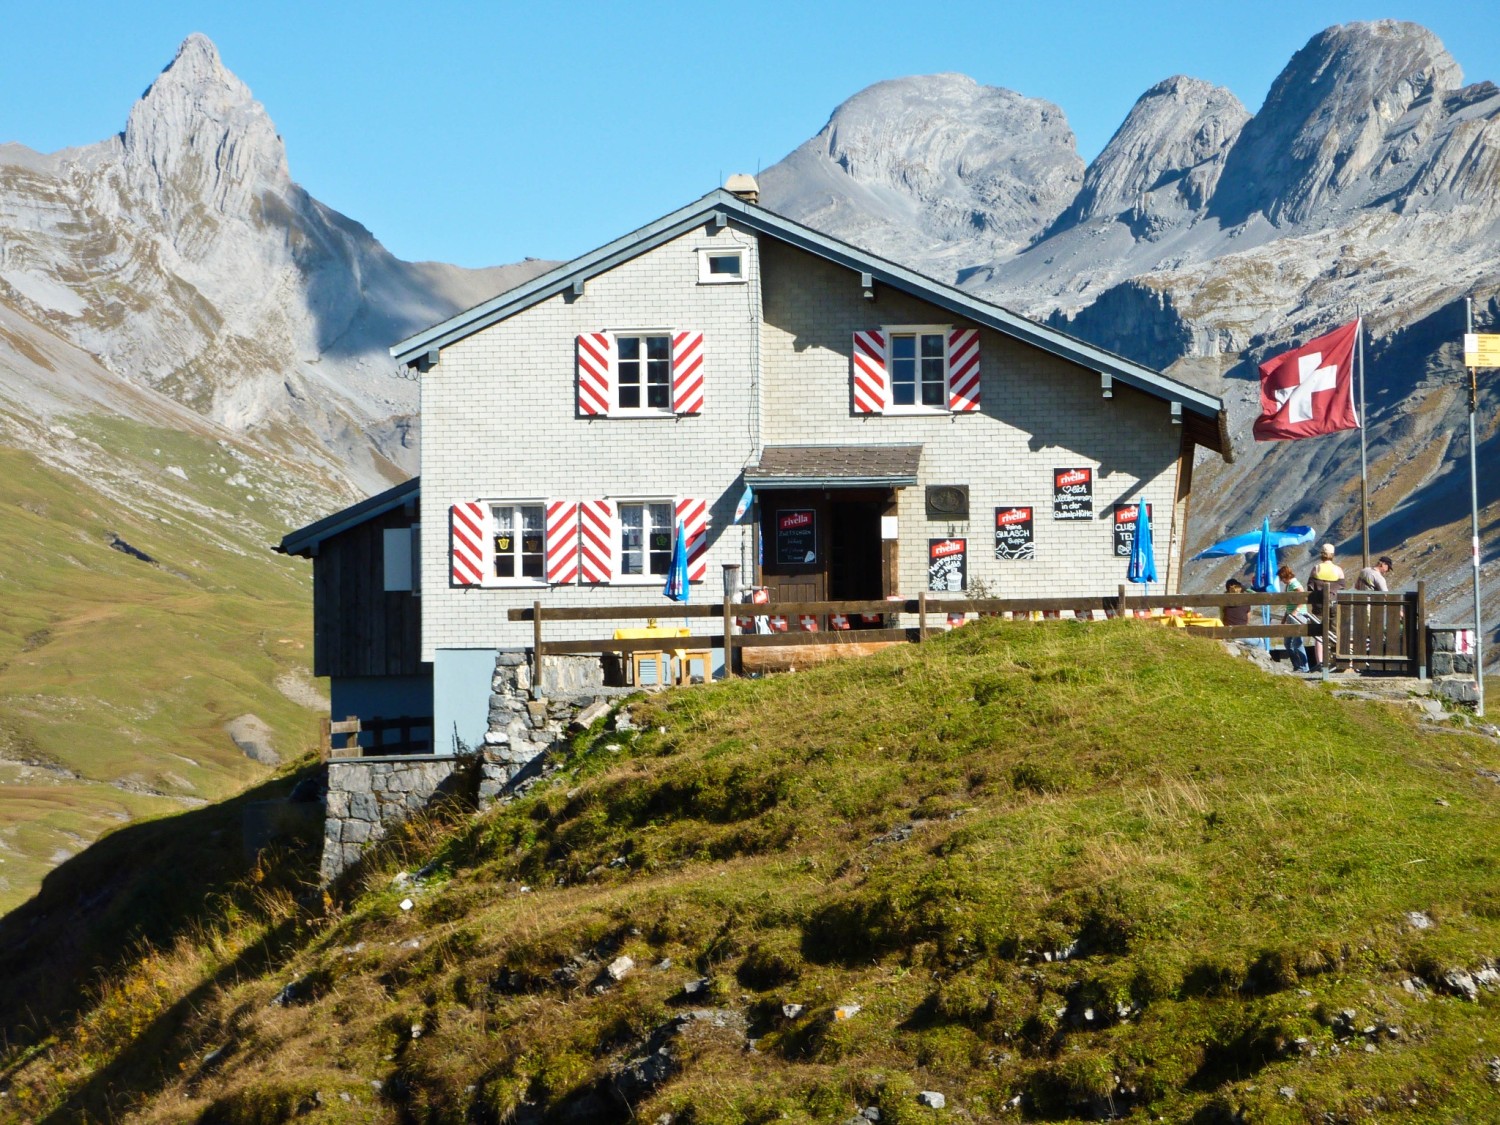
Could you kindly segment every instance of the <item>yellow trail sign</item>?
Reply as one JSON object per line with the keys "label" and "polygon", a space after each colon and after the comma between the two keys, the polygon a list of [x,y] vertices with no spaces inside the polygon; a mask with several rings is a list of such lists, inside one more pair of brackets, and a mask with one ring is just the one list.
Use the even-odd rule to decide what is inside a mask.
{"label": "yellow trail sign", "polygon": [[1465,333],[1464,338],[1464,364],[1468,367],[1500,367],[1500,334],[1485,334]]}

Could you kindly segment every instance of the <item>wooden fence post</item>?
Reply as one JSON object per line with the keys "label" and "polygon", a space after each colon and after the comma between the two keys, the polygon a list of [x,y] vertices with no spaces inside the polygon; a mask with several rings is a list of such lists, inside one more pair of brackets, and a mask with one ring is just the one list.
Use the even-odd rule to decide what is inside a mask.
{"label": "wooden fence post", "polygon": [[533,601],[533,627],[534,652],[533,675],[533,698],[541,698],[542,692],[543,659],[542,646],[542,605],[540,601]]}
{"label": "wooden fence post", "polygon": [[919,643],[924,643],[927,639],[927,622],[926,599],[926,591],[920,591],[918,597],[919,631]]}
{"label": "wooden fence post", "polygon": [[[731,678],[735,675],[734,668],[734,647],[732,631],[732,594],[726,583],[723,601],[722,617],[723,629],[724,673],[725,679]],[[712,679],[710,674],[707,678]]]}
{"label": "wooden fence post", "polygon": [[1128,612],[1127,603],[1128,603],[1127,588],[1126,584],[1121,583],[1118,587],[1117,617],[1122,618],[1126,617]]}
{"label": "wooden fence post", "polygon": [[1336,656],[1336,635],[1333,629],[1333,620],[1338,608],[1338,596],[1336,591],[1324,590],[1323,594],[1322,615],[1322,676],[1326,679],[1329,675]]}

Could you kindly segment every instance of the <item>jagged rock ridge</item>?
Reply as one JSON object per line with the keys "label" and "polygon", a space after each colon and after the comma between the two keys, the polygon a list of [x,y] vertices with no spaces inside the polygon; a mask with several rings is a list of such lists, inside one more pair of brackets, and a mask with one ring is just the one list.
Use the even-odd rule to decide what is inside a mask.
{"label": "jagged rock ridge", "polygon": [[[1480,318],[1492,317],[1500,284],[1500,89],[1488,81],[1470,85],[1435,35],[1415,24],[1384,20],[1328,28],[1296,53],[1252,117],[1229,92],[1181,75],[1148,89],[1061,207],[1054,195],[1032,208],[1011,195],[992,228],[1039,232],[1031,241],[1014,244],[929,223],[967,205],[963,191],[933,201],[880,179],[877,192],[861,164],[839,165],[810,141],[762,176],[763,200],[773,209],[868,245],[932,274],[1206,386],[1229,402],[1239,458],[1230,468],[1206,467],[1196,480],[1194,542],[1245,529],[1270,510],[1287,522],[1311,522],[1358,550],[1358,436],[1260,446],[1250,441],[1254,364],[1267,353],[1365,312],[1369,330],[1369,430],[1376,547],[1423,557],[1438,597],[1458,604],[1467,569],[1467,529],[1461,528],[1466,480],[1463,405],[1454,377],[1464,295],[1478,295]],[[948,185],[941,157],[930,157],[899,115],[870,114],[862,93],[833,115],[868,148],[895,151],[908,163],[930,162],[927,182]],[[940,152],[1027,143],[1023,135],[994,136],[989,123],[962,115],[973,94],[951,102]],[[898,102],[905,87],[938,97],[930,78],[882,83],[880,105]],[[1481,496],[1486,505],[1500,503],[1499,485]]]}

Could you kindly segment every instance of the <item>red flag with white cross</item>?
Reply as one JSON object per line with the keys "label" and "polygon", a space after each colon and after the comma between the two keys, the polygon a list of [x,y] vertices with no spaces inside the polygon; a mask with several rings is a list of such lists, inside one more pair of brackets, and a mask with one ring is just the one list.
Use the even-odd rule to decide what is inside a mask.
{"label": "red flag with white cross", "polygon": [[1256,441],[1292,440],[1313,437],[1360,427],[1353,398],[1353,357],[1361,321],[1357,320],[1259,365],[1261,412],[1252,429]]}

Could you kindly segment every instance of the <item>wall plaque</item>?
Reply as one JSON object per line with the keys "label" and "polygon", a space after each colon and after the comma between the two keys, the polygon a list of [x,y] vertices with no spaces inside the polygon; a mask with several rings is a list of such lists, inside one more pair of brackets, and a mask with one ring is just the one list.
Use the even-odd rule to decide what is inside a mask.
{"label": "wall plaque", "polygon": [[928,485],[925,490],[926,513],[929,520],[967,520],[969,516],[969,489],[967,485]]}

